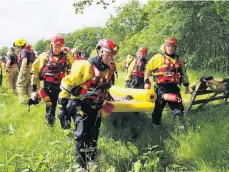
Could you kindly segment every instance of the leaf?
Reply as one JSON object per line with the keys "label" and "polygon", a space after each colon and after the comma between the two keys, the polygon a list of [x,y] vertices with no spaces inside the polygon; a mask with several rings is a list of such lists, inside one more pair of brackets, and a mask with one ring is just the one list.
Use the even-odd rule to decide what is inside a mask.
{"label": "leaf", "polygon": [[140,171],[142,167],[142,165],[139,159],[136,163],[135,161],[134,168],[134,172],[140,172]]}

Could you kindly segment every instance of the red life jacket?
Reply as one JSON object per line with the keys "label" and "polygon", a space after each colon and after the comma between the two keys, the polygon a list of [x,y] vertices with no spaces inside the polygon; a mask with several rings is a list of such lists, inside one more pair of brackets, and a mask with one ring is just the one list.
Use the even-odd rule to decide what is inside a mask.
{"label": "red life jacket", "polygon": [[131,76],[140,77],[144,77],[144,73],[147,60],[146,62],[146,60],[142,61],[144,60],[137,59],[131,75]]}
{"label": "red life jacket", "polygon": [[181,57],[176,57],[175,61],[175,65],[174,62],[170,59],[166,57],[166,56],[162,54],[163,58],[164,58],[165,64],[162,66],[154,70],[153,74],[153,78],[154,82],[158,84],[165,83],[173,83],[180,84],[181,82]]}
{"label": "red life jacket", "polygon": [[[40,79],[45,81],[46,82],[56,84],[60,84],[61,81],[68,73],[66,58],[66,54],[62,52],[59,57],[57,57],[53,56],[51,53],[47,53],[48,55],[48,62],[43,68],[40,75]],[[57,59],[55,58],[59,58]]]}
{"label": "red life jacket", "polygon": [[[107,77],[105,76],[104,75],[102,71],[99,71],[94,65],[92,66],[94,73],[94,77],[83,84],[80,86],[82,87],[80,93],[80,95],[84,95],[85,94],[89,91],[91,91],[95,90],[95,88],[104,84],[109,83],[112,75],[111,76],[112,71],[110,71]],[[94,101],[94,103],[98,103],[99,101],[103,100],[105,95],[104,95],[106,90],[98,89],[98,91],[95,91],[99,94],[95,96],[90,96],[87,98],[95,100]]]}

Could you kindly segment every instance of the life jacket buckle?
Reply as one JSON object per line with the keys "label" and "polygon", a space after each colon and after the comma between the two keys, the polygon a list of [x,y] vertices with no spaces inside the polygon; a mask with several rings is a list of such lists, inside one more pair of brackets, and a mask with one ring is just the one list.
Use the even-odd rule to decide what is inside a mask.
{"label": "life jacket buckle", "polygon": [[166,73],[165,71],[164,76],[170,76],[171,77],[172,76],[172,72],[170,71],[167,72]]}

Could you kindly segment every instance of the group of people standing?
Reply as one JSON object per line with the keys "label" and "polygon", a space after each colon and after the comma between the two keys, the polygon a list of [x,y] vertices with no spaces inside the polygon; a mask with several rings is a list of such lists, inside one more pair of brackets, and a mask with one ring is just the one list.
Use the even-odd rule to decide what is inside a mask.
{"label": "group of people standing", "polygon": [[[82,59],[79,55],[77,50],[73,48],[71,55],[69,49],[64,48],[65,39],[60,35],[55,35],[50,41],[50,49],[46,52],[41,53],[34,61],[30,51],[24,39],[20,39],[14,42],[14,46],[18,48],[19,52],[19,57],[15,53],[15,49],[11,47],[6,66],[8,78],[12,78],[13,83],[11,88],[14,89],[15,81],[17,80],[16,86],[20,101],[21,102],[30,96],[32,101],[36,101],[39,97],[44,100],[46,108],[45,117],[48,125],[52,127],[55,123],[56,109],[58,103],[58,116],[61,126],[64,131],[70,131],[72,118],[75,126],[74,134],[75,136],[76,155],[75,155],[77,163],[82,172],[86,169],[88,164],[94,161],[97,153],[97,144],[101,122],[101,110],[104,102],[108,97],[108,90],[114,83],[118,75],[113,57],[117,54],[119,47],[112,39],[103,39],[98,42],[96,46],[97,56],[86,60]],[[149,77],[153,75],[154,87],[158,97],[155,103],[155,108],[152,114],[152,121],[153,125],[161,125],[162,112],[167,102],[173,111],[174,115],[179,117],[181,125],[184,125],[183,110],[184,110],[182,101],[171,101],[165,98],[165,93],[171,93],[176,96],[177,100],[181,100],[180,90],[178,85],[182,83],[186,88],[186,93],[189,92],[188,87],[189,83],[182,57],[176,53],[177,45],[177,40],[174,38],[168,38],[163,45],[160,53],[147,60],[148,50],[145,46],[138,50],[135,56],[130,56],[124,65],[127,70],[127,73],[125,81],[128,88],[144,89],[151,89],[151,82]],[[18,65],[18,59],[20,59],[20,63]]]}

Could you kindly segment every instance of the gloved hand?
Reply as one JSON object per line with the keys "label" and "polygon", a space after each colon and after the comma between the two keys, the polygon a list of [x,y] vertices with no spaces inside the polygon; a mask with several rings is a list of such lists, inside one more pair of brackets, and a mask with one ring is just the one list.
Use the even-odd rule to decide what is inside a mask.
{"label": "gloved hand", "polygon": [[33,101],[38,99],[38,93],[36,92],[32,92],[31,97],[31,98]]}
{"label": "gloved hand", "polygon": [[66,109],[66,107],[68,103],[68,99],[63,98],[59,98],[58,100],[59,108],[58,115],[57,115],[60,121],[62,129],[70,129],[70,121],[68,117],[67,107]]}

